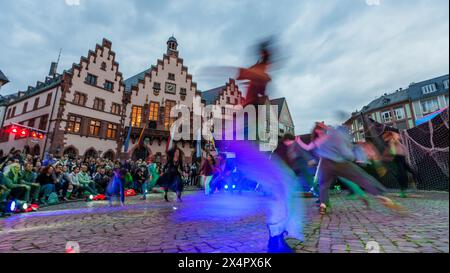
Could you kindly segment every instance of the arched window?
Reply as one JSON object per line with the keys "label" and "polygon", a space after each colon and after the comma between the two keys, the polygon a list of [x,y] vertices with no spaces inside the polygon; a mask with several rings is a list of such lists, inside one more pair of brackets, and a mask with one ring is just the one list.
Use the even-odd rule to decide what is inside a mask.
{"label": "arched window", "polygon": [[29,146],[27,144],[24,148],[24,153],[26,154],[30,154],[31,152],[31,150]]}
{"label": "arched window", "polygon": [[90,150],[86,151],[85,156],[85,158],[97,158],[98,156],[98,154],[96,150],[94,149],[88,149]]}
{"label": "arched window", "polygon": [[147,159],[149,155],[149,151],[144,147],[140,147],[136,149],[135,149],[133,153],[132,158],[133,160],[137,160],[142,159],[140,160],[145,160]]}
{"label": "arched window", "polygon": [[74,159],[78,156],[77,151],[72,147],[68,147],[70,148],[65,149],[63,154],[66,155],[68,155],[69,158]]}
{"label": "arched window", "polygon": [[115,159],[115,155],[113,151],[106,151],[108,152],[104,153],[103,158],[106,159],[113,160]]}
{"label": "arched window", "polygon": [[40,147],[37,143],[33,148],[32,155],[37,156],[41,155],[40,154]]}

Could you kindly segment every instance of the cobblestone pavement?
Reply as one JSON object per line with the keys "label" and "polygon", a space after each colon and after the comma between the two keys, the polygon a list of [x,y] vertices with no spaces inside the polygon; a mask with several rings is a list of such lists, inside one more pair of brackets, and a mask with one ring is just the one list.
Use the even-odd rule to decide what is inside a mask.
{"label": "cobblestone pavement", "polygon": [[[89,202],[68,203],[45,208],[35,213],[16,215],[6,218],[0,218],[0,252],[64,252],[67,240],[79,242],[81,252],[120,253],[124,252],[189,253],[195,252],[218,253],[265,253],[268,236],[266,228],[264,210],[252,209],[233,217],[233,211],[227,217],[221,212],[216,218],[213,213],[203,217],[193,217],[182,220],[182,210],[208,208],[208,202],[222,196],[203,197],[200,193],[190,192],[183,203],[165,203],[161,195],[153,194],[145,202],[136,197],[127,199],[127,207],[108,207],[107,202]],[[289,244],[299,253],[314,252],[366,252],[366,242],[375,241],[380,245],[380,252],[424,252],[428,253],[449,252],[449,193],[421,193],[415,198],[397,199],[411,211],[408,216],[402,216],[388,211],[374,202],[370,210],[360,202],[347,199],[345,193],[332,195],[333,212],[323,217],[319,215],[313,199],[302,199],[304,203],[306,224],[304,228],[305,242],[288,240]]]}

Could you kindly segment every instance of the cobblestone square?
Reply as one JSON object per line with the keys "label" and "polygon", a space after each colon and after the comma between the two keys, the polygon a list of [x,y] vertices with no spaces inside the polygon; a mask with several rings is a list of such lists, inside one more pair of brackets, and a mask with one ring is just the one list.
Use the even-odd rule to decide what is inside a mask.
{"label": "cobblestone square", "polygon": [[[107,202],[83,202],[67,203],[45,208],[33,213],[16,215],[0,219],[0,253],[39,253],[44,252],[59,253],[64,252],[67,241],[76,241],[79,245],[82,253],[133,253],[137,252],[156,253],[266,253],[268,234],[266,228],[264,211],[256,211],[236,217],[212,217],[205,219],[189,219],[189,221],[179,221],[182,211],[197,205],[199,210],[209,202],[208,198],[221,198],[220,194],[206,198],[198,192],[191,192],[186,195],[183,203],[165,203],[160,194],[154,194],[146,201],[139,200],[139,197],[128,198],[126,207],[109,207]],[[396,253],[401,252],[415,253],[419,252],[430,253],[449,252],[449,212],[448,193],[422,193],[416,198],[396,199],[409,209],[409,215],[405,216],[395,214],[374,203],[370,210],[360,202],[347,199],[345,193],[332,196],[333,209],[329,215],[320,216],[314,203],[315,199],[303,198],[305,213],[304,242],[287,240],[297,253],[365,253],[368,241],[375,241],[380,245],[380,252]],[[203,199],[201,204],[197,204],[199,198]]]}

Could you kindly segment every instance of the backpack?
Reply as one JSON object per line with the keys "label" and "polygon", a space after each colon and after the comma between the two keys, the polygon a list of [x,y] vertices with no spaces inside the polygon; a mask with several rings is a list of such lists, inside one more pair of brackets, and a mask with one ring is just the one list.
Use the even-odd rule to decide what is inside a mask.
{"label": "backpack", "polygon": [[50,205],[58,204],[59,202],[58,196],[57,194],[53,192],[53,193],[50,194],[48,198],[47,204]]}

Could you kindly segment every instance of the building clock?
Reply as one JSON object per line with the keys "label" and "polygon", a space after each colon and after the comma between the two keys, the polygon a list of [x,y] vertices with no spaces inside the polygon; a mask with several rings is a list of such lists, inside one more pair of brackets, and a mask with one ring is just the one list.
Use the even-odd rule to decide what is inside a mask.
{"label": "building clock", "polygon": [[176,92],[176,84],[166,82],[165,87],[165,92],[168,93],[175,94]]}

